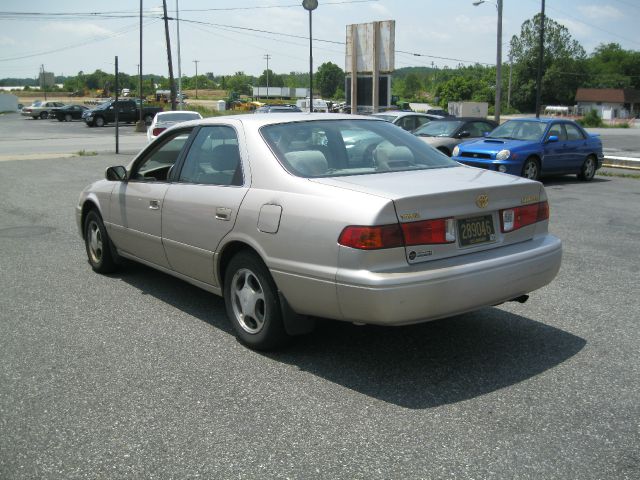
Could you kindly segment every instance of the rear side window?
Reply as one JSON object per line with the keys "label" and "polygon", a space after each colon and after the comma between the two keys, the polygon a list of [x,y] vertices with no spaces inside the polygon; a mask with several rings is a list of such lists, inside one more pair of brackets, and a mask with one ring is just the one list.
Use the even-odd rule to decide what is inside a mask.
{"label": "rear side window", "polygon": [[585,138],[582,133],[578,128],[573,125],[569,124],[565,124],[566,131],[568,140],[581,140]]}

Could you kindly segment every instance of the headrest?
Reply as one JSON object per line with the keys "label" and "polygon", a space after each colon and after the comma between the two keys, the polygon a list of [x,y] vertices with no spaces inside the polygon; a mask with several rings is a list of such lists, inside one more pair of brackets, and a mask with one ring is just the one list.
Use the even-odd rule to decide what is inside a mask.
{"label": "headrest", "polygon": [[285,154],[285,158],[293,168],[295,170],[302,175],[311,177],[323,175],[328,171],[328,163],[323,153],[318,150],[305,150],[303,151],[293,151]]}
{"label": "headrest", "polygon": [[240,162],[240,158],[238,146],[234,144],[224,144],[215,147],[211,153],[212,159],[210,163],[213,168],[217,171],[235,170]]}

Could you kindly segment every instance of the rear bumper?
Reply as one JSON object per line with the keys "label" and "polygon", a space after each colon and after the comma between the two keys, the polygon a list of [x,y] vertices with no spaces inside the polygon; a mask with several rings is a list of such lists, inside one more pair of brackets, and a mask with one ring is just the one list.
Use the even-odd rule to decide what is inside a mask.
{"label": "rear bumper", "polygon": [[507,301],[545,286],[554,279],[560,268],[562,252],[561,241],[549,234],[526,242],[458,257],[411,266],[401,272],[377,273],[339,269],[337,273],[337,291],[339,306],[344,320],[383,325],[400,325],[416,323],[454,315]]}

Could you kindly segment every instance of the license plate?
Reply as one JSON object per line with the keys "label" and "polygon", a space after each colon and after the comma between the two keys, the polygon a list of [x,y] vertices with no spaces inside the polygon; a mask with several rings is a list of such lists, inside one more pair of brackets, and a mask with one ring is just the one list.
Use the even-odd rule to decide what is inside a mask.
{"label": "license plate", "polygon": [[495,241],[496,238],[492,215],[486,215],[475,217],[457,220],[458,230],[459,245],[463,247],[476,245]]}

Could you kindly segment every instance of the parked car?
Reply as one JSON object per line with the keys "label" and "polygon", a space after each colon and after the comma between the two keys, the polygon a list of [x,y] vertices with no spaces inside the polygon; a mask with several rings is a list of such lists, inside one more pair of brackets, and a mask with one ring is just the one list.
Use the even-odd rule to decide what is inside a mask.
{"label": "parked car", "polygon": [[497,127],[497,123],[493,121],[480,118],[445,118],[432,121],[423,125],[414,131],[413,133],[427,143],[436,148],[448,156],[450,156],[455,146],[465,141],[483,136]]}
{"label": "parked car", "polygon": [[565,174],[577,174],[579,179],[589,181],[594,177],[596,170],[602,166],[603,156],[602,142],[597,135],[590,134],[575,122],[569,120],[525,118],[509,120],[495,129],[485,139],[462,143],[455,148],[452,157],[457,161],[469,165],[525,177],[531,179],[537,179],[544,175]]}
{"label": "parked car", "polygon": [[151,124],[147,130],[148,141],[150,142],[156,138],[165,130],[176,124],[187,121],[202,119],[200,113],[192,111],[169,111],[165,112],[159,112],[155,115]]}
{"label": "parked car", "polygon": [[[115,122],[115,108],[117,106],[119,122],[126,123],[137,122],[140,118],[139,101],[129,100],[118,100],[117,104],[115,100],[109,100],[92,109],[83,112],[82,118],[88,126],[92,127],[94,126],[101,127],[109,123]],[[155,115],[164,109],[160,107],[154,107],[144,106],[143,102],[143,119],[146,124],[150,125]]]}
{"label": "parked car", "polygon": [[49,117],[54,118],[61,122],[64,121],[81,120],[83,112],[89,109],[85,106],[81,105],[64,105],[64,106],[50,112]]}
{"label": "parked car", "polygon": [[50,113],[65,105],[61,102],[47,101],[45,102],[37,101],[31,105],[23,108],[21,114],[24,116],[29,116],[35,119],[47,119]]}
{"label": "parked car", "polygon": [[[211,118],[174,126],[141,151],[128,166],[108,167],[105,177],[82,191],[75,213],[91,267],[100,274],[115,271],[121,258],[138,261],[224,297],[228,316],[240,341],[255,349],[269,349],[282,345],[293,335],[311,332],[316,317],[380,325],[405,325],[454,315],[511,300],[526,301],[526,294],[548,284],[557,274],[561,261],[561,241],[548,233],[549,210],[545,190],[540,182],[489,172],[479,176],[477,170],[452,161],[409,133],[371,117],[325,114],[242,115]],[[343,139],[355,132],[378,137],[375,165],[354,164]]]}
{"label": "parked car", "polygon": [[299,112],[303,112],[300,108],[295,105],[286,105],[282,104],[282,105],[275,104],[273,105],[264,105],[257,108],[253,113],[284,113]]}
{"label": "parked car", "polygon": [[405,130],[412,131],[433,120],[443,118],[442,116],[414,112],[412,111],[384,111],[386,112],[374,113],[373,116],[394,124],[399,126]]}

